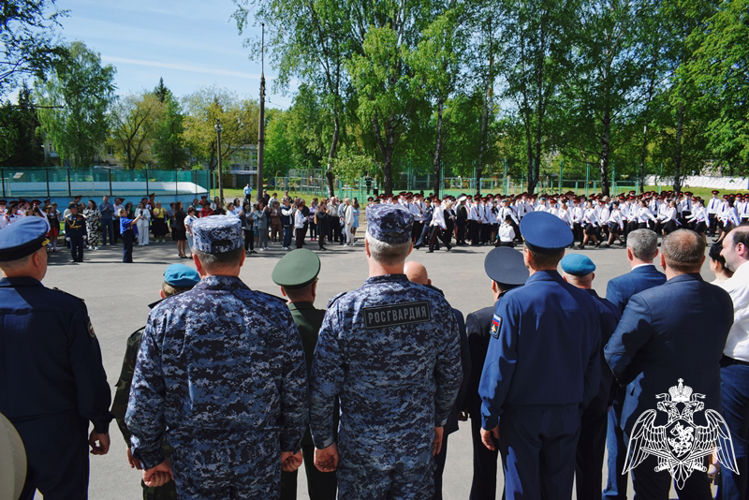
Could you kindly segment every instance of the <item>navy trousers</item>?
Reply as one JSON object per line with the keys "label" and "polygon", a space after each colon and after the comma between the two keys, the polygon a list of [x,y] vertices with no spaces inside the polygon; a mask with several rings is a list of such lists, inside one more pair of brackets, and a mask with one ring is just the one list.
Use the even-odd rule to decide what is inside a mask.
{"label": "navy trousers", "polygon": [[749,366],[723,363],[721,371],[721,387],[722,409],[721,413],[730,429],[733,447],[736,456],[739,474],[735,474],[725,467],[721,468],[722,482],[720,492],[723,499],[749,500],[749,465],[748,461],[749,451]]}
{"label": "navy trousers", "polygon": [[101,219],[102,242],[102,246],[107,245],[108,240],[110,245],[114,245],[114,236],[113,219],[107,219],[107,220]]}
{"label": "navy trousers", "polygon": [[83,253],[84,243],[83,236],[70,236],[70,244],[72,257],[74,262],[83,262]]}
{"label": "navy trousers", "polygon": [[470,494],[470,500],[495,500],[496,496],[497,482],[497,465],[499,450],[492,451],[486,448],[481,439],[480,431],[481,429],[481,418],[479,413],[475,413],[476,417],[471,416],[471,426],[473,446],[473,477]]}
{"label": "navy trousers", "polygon": [[606,446],[607,424],[607,401],[605,397],[601,400],[595,399],[584,411],[581,418],[581,429],[576,452],[576,491],[578,500],[596,499],[601,497],[602,471]]}
{"label": "navy trousers", "polygon": [[568,405],[541,407],[532,406],[507,408],[500,418],[499,427],[499,442],[505,476],[505,496],[508,500],[519,499],[570,500],[572,493],[575,468],[575,453],[580,430],[580,414],[577,403]]}
{"label": "navy trousers", "polygon": [[23,442],[27,456],[27,473],[24,486],[19,500],[30,500],[34,498],[35,490],[39,489],[45,500],[82,500],[87,498],[89,471],[88,442],[88,422],[74,410],[47,417],[12,422],[16,428]]}

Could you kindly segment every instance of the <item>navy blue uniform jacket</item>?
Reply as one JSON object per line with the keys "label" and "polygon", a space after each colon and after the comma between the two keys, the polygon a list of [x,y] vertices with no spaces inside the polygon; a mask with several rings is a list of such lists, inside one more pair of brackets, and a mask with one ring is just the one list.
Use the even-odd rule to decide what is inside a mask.
{"label": "navy blue uniform jacket", "polygon": [[[678,385],[679,377],[697,393],[705,394],[705,409],[721,410],[720,362],[728,333],[733,323],[733,304],[728,292],[719,287],[704,282],[699,274],[684,274],[672,278],[663,285],[651,288],[631,297],[618,326],[605,349],[605,357],[620,385],[627,384],[625,399],[622,411],[622,428],[628,435],[636,420],[643,411],[656,408],[658,394],[668,393],[669,387]],[[695,419],[703,418],[703,413],[697,413]],[[704,420],[696,424],[705,425]]]}
{"label": "navy blue uniform jacket", "polygon": [[530,276],[524,286],[511,290],[498,302],[493,321],[491,337],[479,389],[482,400],[482,428],[492,430],[496,425],[505,405],[520,405],[551,406],[578,404],[583,409],[598,392],[600,377],[600,328],[599,313],[593,298],[586,290],[579,289],[565,282],[556,270],[536,272]]}
{"label": "navy blue uniform jacket", "polygon": [[92,422],[97,432],[106,434],[111,417],[109,410],[111,392],[102,363],[100,347],[89,320],[83,301],[66,293],[46,288],[37,280],[29,277],[0,279],[0,411],[12,421],[28,420],[40,417],[47,417],[67,411],[76,410],[80,416]]}

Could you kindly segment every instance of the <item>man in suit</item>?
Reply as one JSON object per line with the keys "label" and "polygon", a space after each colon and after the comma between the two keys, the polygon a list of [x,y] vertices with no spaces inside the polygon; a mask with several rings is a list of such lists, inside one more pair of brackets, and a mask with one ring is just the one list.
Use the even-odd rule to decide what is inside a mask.
{"label": "man in suit", "polygon": [[[459,408],[462,408],[468,385],[468,381],[471,370],[471,360],[463,315],[459,310],[452,308],[459,329],[461,361],[463,372],[463,380],[457,397],[444,428],[442,446],[439,452],[434,456],[436,466],[434,471],[435,489],[433,500],[442,500],[442,480],[446,459],[448,436],[459,430],[458,421]],[[411,282],[423,285],[441,291],[433,286],[426,269],[423,265],[415,261],[408,261],[404,267],[404,272]]]}
{"label": "man in suit", "polygon": [[[724,290],[703,281],[699,273],[705,258],[705,242],[696,232],[682,228],[664,237],[662,244],[661,266],[666,270],[667,282],[663,285],[648,289],[631,297],[625,309],[619,325],[605,348],[605,358],[620,385],[627,385],[622,414],[622,427],[627,444],[636,421],[644,411],[655,409],[659,400],[656,396],[665,393],[681,379],[697,393],[704,395],[704,408],[721,412],[720,364],[726,339],[733,321],[733,307],[730,295]],[[655,471],[658,461],[655,455],[650,455],[631,471],[636,496],[649,499],[668,498],[672,478],[668,470]],[[693,470],[681,489],[677,490],[680,498],[711,498],[707,473]],[[665,425],[666,419],[659,410],[655,424]],[[696,425],[705,425],[702,413],[696,413]]]}
{"label": "man in suit", "polygon": [[740,226],[730,231],[724,239],[721,254],[725,259],[725,266],[734,272],[733,276],[720,285],[732,296],[734,310],[734,322],[725,345],[721,374],[721,383],[723,415],[730,429],[738,467],[738,474],[725,467],[721,470],[723,498],[737,498],[743,500],[749,499],[749,467],[748,463],[749,421],[749,340],[749,318],[747,314],[749,303],[749,239],[749,226]]}
{"label": "man in suit", "polygon": [[[627,238],[627,258],[631,268],[631,272],[610,280],[607,287],[606,299],[612,303],[623,312],[628,300],[635,294],[652,287],[660,285],[666,282],[666,276],[655,268],[653,261],[658,254],[657,239],[656,233],[648,229],[638,229],[630,232]],[[603,494],[603,499],[626,499],[628,475],[622,474],[627,450],[624,445],[622,431],[620,427],[622,407],[624,399],[624,390],[615,383],[612,389],[613,395],[608,414],[607,443],[608,456],[607,465],[608,472],[607,479],[607,484]]]}
{"label": "man in suit", "polygon": [[602,470],[606,441],[607,415],[613,377],[612,373],[607,369],[603,355],[603,348],[616,328],[622,313],[614,304],[598,296],[592,285],[595,275],[596,266],[590,258],[581,254],[568,254],[560,262],[563,272],[564,280],[576,287],[585,290],[593,297],[599,314],[601,341],[600,359],[602,364],[601,379],[597,394],[584,410],[581,416],[581,429],[576,452],[576,485],[577,499],[582,500],[596,498],[601,494]]}
{"label": "man in suit", "polygon": [[473,478],[469,500],[494,500],[496,496],[496,483],[498,450],[488,450],[483,444],[481,438],[481,399],[478,392],[479,384],[492,332],[492,320],[497,304],[508,291],[524,284],[530,274],[524,264],[522,253],[509,247],[498,247],[488,253],[484,261],[485,272],[492,281],[491,289],[494,300],[494,305],[480,309],[468,315],[466,319],[466,327],[471,359],[471,369],[468,382],[466,405],[470,416],[473,446]]}

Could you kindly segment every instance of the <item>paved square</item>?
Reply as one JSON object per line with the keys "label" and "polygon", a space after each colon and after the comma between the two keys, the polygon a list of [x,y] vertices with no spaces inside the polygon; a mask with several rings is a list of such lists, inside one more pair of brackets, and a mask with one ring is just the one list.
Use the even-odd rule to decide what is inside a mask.
{"label": "paved square", "polygon": [[[169,242],[134,248],[134,264],[122,264],[122,245],[85,252],[84,263],[72,264],[69,251],[64,250],[51,256],[49,269],[43,283],[48,287],[57,287],[84,299],[101,345],[105,369],[111,386],[118,380],[127,336],[145,324],[149,310],[147,304],[158,300],[165,268],[172,263],[193,263],[177,257],[176,243]],[[492,304],[490,283],[483,270],[484,257],[492,247],[456,247],[450,252],[441,251],[429,254],[423,250],[415,250],[408,259],[418,261],[426,266],[433,284],[443,290],[448,301],[465,315]],[[128,467],[124,441],[114,421],[110,428],[112,445],[108,456],[91,456],[90,498],[100,500],[141,498],[140,473]],[[322,264],[319,277],[317,307],[322,308],[333,295],[359,287],[369,274],[362,239],[358,245],[350,248],[328,243],[329,252],[319,252]],[[468,499],[472,475],[472,454],[469,423],[462,423],[461,429],[450,436],[444,483],[444,499]],[[271,279],[272,269],[284,252],[278,244],[271,244],[270,250],[247,258],[241,273],[242,280],[251,288],[277,295],[281,292]],[[597,265],[594,288],[604,297],[607,280],[629,271],[625,251],[617,245],[610,249],[588,249],[584,251]],[[308,499],[303,470],[300,470],[298,499]],[[706,259],[702,274],[708,282],[714,279]],[[317,249],[317,242],[308,242],[307,248]],[[498,477],[498,488],[503,487],[503,478]]]}

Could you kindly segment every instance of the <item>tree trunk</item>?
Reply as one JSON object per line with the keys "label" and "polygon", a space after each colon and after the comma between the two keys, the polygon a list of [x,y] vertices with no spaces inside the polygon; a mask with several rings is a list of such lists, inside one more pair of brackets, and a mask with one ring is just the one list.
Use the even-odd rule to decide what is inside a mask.
{"label": "tree trunk", "polygon": [[684,122],[684,115],[685,113],[684,106],[681,102],[678,106],[678,119],[676,137],[676,150],[674,156],[674,182],[673,186],[676,193],[680,193],[681,189],[682,149],[682,142]]}
{"label": "tree trunk", "polygon": [[433,192],[436,196],[440,196],[441,160],[442,138],[443,106],[443,101],[441,97],[437,104],[437,123],[435,149],[433,159],[433,171],[434,175],[433,184]]}
{"label": "tree trunk", "polygon": [[337,144],[340,134],[340,122],[337,114],[334,114],[334,131],[329,152],[326,173],[328,196],[331,199],[335,194],[334,183],[335,175],[332,169],[332,163],[335,157],[337,148]]}

